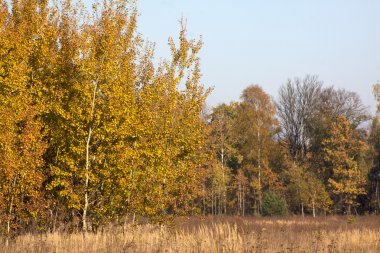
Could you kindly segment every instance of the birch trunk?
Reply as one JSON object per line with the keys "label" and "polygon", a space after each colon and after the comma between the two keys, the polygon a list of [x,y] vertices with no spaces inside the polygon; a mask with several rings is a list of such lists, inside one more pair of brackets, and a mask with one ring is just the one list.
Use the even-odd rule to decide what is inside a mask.
{"label": "birch trunk", "polygon": [[98,85],[98,83],[96,80],[93,95],[91,108],[90,121],[86,143],[86,151],[85,172],[85,184],[84,205],[83,210],[82,223],[83,227],[82,228],[84,232],[87,231],[87,216],[89,205],[89,183],[90,163],[90,146],[92,135],[93,128],[92,124],[95,107],[96,94]]}

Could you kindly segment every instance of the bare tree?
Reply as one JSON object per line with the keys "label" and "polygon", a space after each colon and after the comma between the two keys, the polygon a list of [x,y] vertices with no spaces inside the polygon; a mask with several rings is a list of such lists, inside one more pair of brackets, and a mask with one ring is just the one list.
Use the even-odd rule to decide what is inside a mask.
{"label": "bare tree", "polygon": [[293,80],[289,79],[286,85],[284,85],[280,88],[277,109],[282,131],[281,133],[281,137],[286,140],[289,146],[290,155],[294,161],[304,161],[306,157],[307,149],[310,138],[307,132],[307,128],[308,122],[316,110],[320,95],[322,91],[322,82],[318,80],[318,76],[313,76],[307,75],[304,79],[296,78]]}
{"label": "bare tree", "polygon": [[343,116],[349,121],[351,125],[355,128],[364,122],[370,119],[368,108],[364,106],[358,94],[354,92],[348,91],[344,89],[334,89],[334,87],[328,87],[322,91],[318,104],[318,110],[320,114],[324,114],[331,118],[338,118],[339,116]]}

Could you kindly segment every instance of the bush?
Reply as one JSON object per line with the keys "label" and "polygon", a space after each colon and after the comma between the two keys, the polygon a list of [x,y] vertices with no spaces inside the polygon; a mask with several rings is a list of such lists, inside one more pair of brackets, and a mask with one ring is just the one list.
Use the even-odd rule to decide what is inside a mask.
{"label": "bush", "polygon": [[271,192],[267,192],[264,196],[262,206],[263,215],[268,216],[279,216],[287,214],[287,205],[285,199],[281,196],[275,193]]}

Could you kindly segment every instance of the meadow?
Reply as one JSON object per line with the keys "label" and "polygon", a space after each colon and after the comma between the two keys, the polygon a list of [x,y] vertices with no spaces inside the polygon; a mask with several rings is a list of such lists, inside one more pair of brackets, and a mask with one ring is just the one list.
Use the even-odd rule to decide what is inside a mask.
{"label": "meadow", "polygon": [[0,251],[5,252],[29,252],[44,253],[53,252],[57,253],[70,252],[76,253],[83,252],[211,252],[358,252],[380,252],[380,222],[378,216],[365,216],[353,218],[348,218],[344,216],[333,216],[313,218],[307,217],[267,218],[245,217],[219,217],[177,218],[169,225],[156,225],[145,223],[128,224],[124,226],[110,226],[97,233],[67,233],[62,231],[53,233],[35,234],[25,234],[12,239],[6,247],[4,239]]}

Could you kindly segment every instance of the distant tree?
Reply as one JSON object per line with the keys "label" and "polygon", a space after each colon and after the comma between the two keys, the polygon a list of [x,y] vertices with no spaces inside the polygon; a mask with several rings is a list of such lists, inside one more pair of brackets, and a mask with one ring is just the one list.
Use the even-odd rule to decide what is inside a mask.
{"label": "distant tree", "polygon": [[340,89],[337,90],[332,87],[322,89],[314,114],[310,117],[307,128],[310,135],[310,140],[309,149],[312,168],[311,168],[318,176],[318,178],[326,184],[332,173],[328,166],[325,166],[323,156],[324,153],[323,148],[323,140],[330,137],[330,127],[336,122],[338,117],[343,116],[350,122],[351,128],[359,130],[359,126],[364,122],[369,119],[367,109],[363,104],[358,94]]}
{"label": "distant tree", "polygon": [[327,164],[332,167],[332,177],[328,180],[331,188],[334,195],[338,197],[339,201],[345,208],[346,213],[351,215],[351,208],[357,206],[357,197],[366,193],[365,188],[365,184],[366,176],[360,169],[358,161],[360,157],[367,148],[367,144],[357,138],[355,131],[351,128],[350,124],[346,118],[341,115],[332,126],[330,132],[330,137],[323,141],[324,149],[324,158]]}
{"label": "distant tree", "polygon": [[340,116],[344,116],[349,122],[355,128],[365,121],[369,119],[368,111],[366,106],[364,106],[362,101],[357,93],[345,90],[346,89],[335,89],[332,87],[327,87],[321,92],[320,97],[318,103],[318,117],[322,113],[325,117],[328,116],[335,119]]}
{"label": "distant tree", "polygon": [[275,193],[269,191],[264,194],[263,203],[263,207],[262,205],[263,210],[263,214],[267,216],[281,216],[287,214],[287,205],[285,199],[279,195]]}
{"label": "distant tree", "polygon": [[239,149],[243,157],[243,165],[249,174],[251,182],[251,186],[255,197],[254,200],[256,213],[260,214],[262,211],[262,196],[264,190],[268,190],[276,184],[277,180],[277,174],[273,172],[269,166],[270,154],[271,148],[274,144],[273,137],[277,128],[277,121],[275,117],[276,112],[275,107],[270,98],[259,85],[249,85],[243,92],[241,96],[242,101],[238,109],[238,115],[235,130],[239,140]]}
{"label": "distant tree", "polygon": [[282,131],[282,138],[288,142],[291,158],[295,161],[304,162],[308,151],[308,147],[310,140],[310,135],[307,128],[310,118],[315,114],[322,87],[322,82],[315,76],[307,76],[303,79],[297,78],[293,80],[288,80],[287,84],[280,87],[279,96],[277,103],[277,109]]}
{"label": "distant tree", "polygon": [[[214,156],[216,161],[210,166],[211,170],[211,187],[212,213],[214,213],[216,201],[214,201],[215,187],[215,183],[219,181],[220,189],[218,194],[221,207],[222,213],[227,213],[228,191],[227,193],[229,182],[229,175],[232,168],[236,169],[240,162],[239,156],[236,150],[234,136],[232,135],[233,129],[233,123],[237,114],[236,107],[236,103],[231,103],[230,105],[222,104],[215,107],[209,117],[210,136],[209,137],[209,148],[215,152]],[[213,178],[219,176],[219,179]],[[221,173],[214,173],[218,171]]]}
{"label": "distant tree", "polygon": [[373,92],[376,99],[378,103],[377,108],[377,115],[373,117],[371,126],[369,134],[369,138],[368,143],[369,141],[370,151],[369,156],[372,160],[371,168],[369,172],[369,178],[368,176],[369,183],[368,188],[369,190],[368,195],[369,201],[368,205],[371,212],[372,211],[376,214],[380,214],[380,121],[379,117],[380,107],[380,84],[376,84],[373,88]]}
{"label": "distant tree", "polygon": [[223,166],[227,166],[235,168],[239,165],[239,159],[236,147],[236,136],[233,135],[234,129],[234,123],[236,119],[238,113],[237,111],[238,103],[232,103],[228,105],[226,104],[221,104],[213,108],[212,112],[209,116],[209,124],[211,128],[210,137],[210,143],[216,151],[217,158]]}
{"label": "distant tree", "polygon": [[312,214],[315,219],[317,212],[317,210],[321,210],[325,214],[330,211],[330,208],[333,203],[331,199],[324,183],[312,172],[308,171],[305,176],[306,186],[307,186],[306,191],[307,195],[306,196],[306,207],[307,207],[312,210]]}
{"label": "distant tree", "polygon": [[311,210],[314,218],[318,209],[325,212],[330,210],[328,209],[332,203],[324,184],[316,175],[310,168],[311,167],[308,163],[298,166],[293,163],[287,171],[287,175],[289,182],[287,187],[288,191],[288,203],[292,206],[294,210],[300,210],[303,217],[305,213],[305,209]]}
{"label": "distant tree", "polygon": [[211,169],[210,185],[211,189],[211,212],[216,215],[223,214],[227,214],[227,197],[231,174],[229,168],[225,166],[222,166],[220,163],[216,162],[212,164]]}
{"label": "distant tree", "polygon": [[235,197],[236,197],[234,202],[236,206],[236,213],[240,215],[241,216],[245,216],[246,210],[246,196],[249,192],[249,183],[248,179],[245,175],[244,171],[241,169],[239,169],[233,178],[233,181],[231,189],[235,192]]}
{"label": "distant tree", "polygon": [[372,124],[370,129],[369,138],[369,145],[370,149],[369,156],[372,160],[371,168],[369,172],[368,178],[369,182],[368,189],[369,187],[368,195],[369,201],[368,206],[370,210],[377,214],[380,212],[380,124],[379,119],[376,115],[372,120]]}
{"label": "distant tree", "polygon": [[378,111],[380,111],[380,83],[376,84],[373,87],[373,93],[378,103],[377,108]]}

